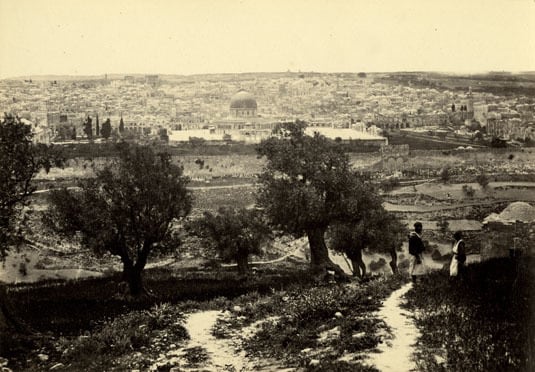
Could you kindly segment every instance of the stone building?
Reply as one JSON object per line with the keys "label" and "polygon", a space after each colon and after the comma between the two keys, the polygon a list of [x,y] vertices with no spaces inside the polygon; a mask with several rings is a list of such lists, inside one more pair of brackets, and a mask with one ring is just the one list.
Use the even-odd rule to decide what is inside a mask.
{"label": "stone building", "polygon": [[253,118],[257,116],[257,104],[256,100],[253,95],[249,93],[244,90],[240,90],[231,98],[230,107],[230,116],[233,118]]}
{"label": "stone building", "polygon": [[486,239],[482,242],[481,253],[482,260],[497,257],[502,257],[522,255],[535,253],[535,208],[529,204],[524,202],[514,202],[509,205],[499,214],[493,213],[484,219],[483,223]]}

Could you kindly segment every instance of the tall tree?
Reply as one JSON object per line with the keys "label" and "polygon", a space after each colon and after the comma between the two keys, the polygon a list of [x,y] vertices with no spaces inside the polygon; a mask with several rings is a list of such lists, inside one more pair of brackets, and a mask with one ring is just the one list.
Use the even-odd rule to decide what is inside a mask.
{"label": "tall tree", "polygon": [[168,243],[172,236],[172,223],[185,217],[191,211],[192,199],[191,193],[186,188],[189,179],[183,175],[182,167],[172,164],[170,154],[155,154],[150,147],[129,146],[125,143],[118,145],[118,157],[114,163],[96,172],[95,178],[81,182],[79,192],[65,189],[54,191],[50,196],[50,208],[45,219],[49,226],[61,234],[72,236],[78,232],[82,237],[82,244],[98,253],[109,252],[122,260],[124,280],[128,282],[131,296],[146,294],[142,281],[142,272],[152,251],[170,248]]}
{"label": "tall tree", "polygon": [[[35,190],[32,180],[38,171],[43,168],[47,171],[54,165],[61,165],[62,161],[61,155],[56,149],[43,145],[36,145],[32,143],[32,134],[30,126],[24,124],[16,117],[5,114],[0,123],[0,175],[0,261],[4,261],[8,254],[10,248],[19,243],[23,239],[24,212],[29,204],[31,196]],[[0,329],[12,326],[20,328],[20,324],[9,310],[10,306],[4,285],[0,285]]]}
{"label": "tall tree", "polygon": [[96,114],[96,137],[100,137],[100,130],[99,119],[98,114]]}
{"label": "tall tree", "polygon": [[300,120],[293,123],[284,123],[276,127],[272,137],[263,141],[258,148],[259,155],[267,157],[267,163],[263,171],[259,176],[260,184],[257,202],[262,207],[276,229],[291,234],[296,237],[307,236],[310,248],[312,270],[320,275],[331,269],[339,276],[346,276],[342,269],[330,260],[325,242],[325,232],[332,223],[349,218],[355,211],[350,205],[357,204],[360,197],[371,191],[364,182],[351,168],[350,162],[341,145],[318,134],[311,136],[305,134],[306,124]]}
{"label": "tall tree", "polygon": [[193,221],[189,226],[192,233],[204,240],[207,244],[213,248],[219,257],[224,261],[236,261],[239,273],[244,274],[249,271],[248,258],[250,254],[262,254],[261,246],[271,235],[271,230],[260,214],[257,210],[240,209],[230,208],[220,208],[217,214],[209,212],[205,212],[202,218]]}
{"label": "tall tree", "polygon": [[85,121],[84,124],[84,132],[86,136],[88,139],[92,139],[93,135],[92,120],[92,118],[88,116]]}
{"label": "tall tree", "polygon": [[122,115],[121,115],[119,127],[119,133],[121,133],[121,135],[124,131],[125,130],[124,123]]}
{"label": "tall tree", "polygon": [[111,126],[111,122],[109,118],[107,118],[105,122],[102,124],[101,133],[102,137],[106,139],[107,139],[110,137],[112,129]]}

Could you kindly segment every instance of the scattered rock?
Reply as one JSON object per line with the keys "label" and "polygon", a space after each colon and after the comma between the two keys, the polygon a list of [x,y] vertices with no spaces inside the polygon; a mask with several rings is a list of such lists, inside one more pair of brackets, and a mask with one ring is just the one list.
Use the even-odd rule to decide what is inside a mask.
{"label": "scattered rock", "polygon": [[0,371],[3,372],[14,372],[9,368],[4,366],[2,367],[1,367]]}
{"label": "scattered rock", "polygon": [[50,368],[50,370],[54,370],[59,369],[64,367],[64,364],[62,363],[58,363],[54,365]]}
{"label": "scattered rock", "polygon": [[364,332],[360,332],[358,333],[354,334],[353,333],[352,338],[360,338],[365,336],[367,334]]}
{"label": "scattered rock", "polygon": [[310,359],[309,366],[318,366],[320,364],[320,360],[316,359],[312,359],[311,361]]}
{"label": "scattered rock", "polygon": [[49,356],[45,354],[38,354],[37,356],[41,362],[42,360],[43,362],[48,360],[49,358]]}
{"label": "scattered rock", "polygon": [[343,317],[342,313],[340,312],[336,312],[335,315],[336,318],[340,318]]}
{"label": "scattered rock", "polygon": [[335,327],[329,330],[327,330],[321,333],[318,342],[323,343],[327,342],[334,339],[339,338],[341,333],[340,329],[340,325]]}
{"label": "scattered rock", "polygon": [[435,360],[438,365],[442,365],[446,362],[445,358],[439,355],[435,355]]}
{"label": "scattered rock", "polygon": [[242,310],[241,306],[236,305],[236,306],[233,307],[233,311],[236,312],[241,312]]}
{"label": "scattered rock", "polygon": [[6,365],[9,363],[8,359],[1,357],[0,358],[0,367],[8,366]]}
{"label": "scattered rock", "polygon": [[311,352],[312,350],[312,348],[308,348],[301,350],[302,355],[303,354],[307,354]]}

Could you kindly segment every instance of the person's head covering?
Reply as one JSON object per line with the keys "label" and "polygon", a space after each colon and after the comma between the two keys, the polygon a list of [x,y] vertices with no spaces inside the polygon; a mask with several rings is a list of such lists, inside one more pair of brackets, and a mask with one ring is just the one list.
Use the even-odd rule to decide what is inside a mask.
{"label": "person's head covering", "polygon": [[421,228],[423,227],[422,223],[418,221],[419,222],[415,222],[414,225],[415,229],[416,228],[420,227]]}
{"label": "person's head covering", "polygon": [[456,231],[453,236],[454,236],[455,241],[456,240],[458,240],[462,239],[462,232],[460,231]]}

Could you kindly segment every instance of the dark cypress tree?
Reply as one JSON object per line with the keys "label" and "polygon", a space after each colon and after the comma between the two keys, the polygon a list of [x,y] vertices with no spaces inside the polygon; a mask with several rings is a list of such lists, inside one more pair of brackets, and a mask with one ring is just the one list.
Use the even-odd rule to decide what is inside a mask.
{"label": "dark cypress tree", "polygon": [[99,119],[98,114],[96,114],[96,137],[99,137],[100,136],[100,132]]}
{"label": "dark cypress tree", "polygon": [[109,118],[103,123],[101,130],[101,134],[103,138],[107,139],[110,137],[111,133],[111,122]]}
{"label": "dark cypress tree", "polygon": [[92,133],[93,135],[92,128],[92,121],[91,117],[88,116],[85,122],[84,123],[84,132],[86,135],[88,139],[92,139]]}
{"label": "dark cypress tree", "polygon": [[122,133],[124,132],[124,123],[123,118],[121,115],[119,127],[119,132]]}

